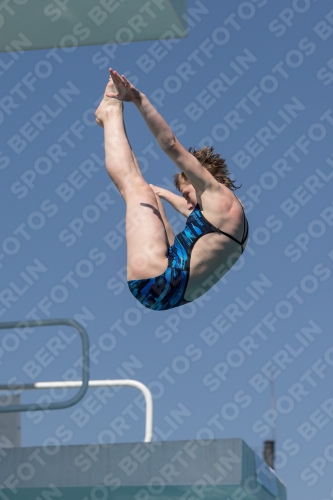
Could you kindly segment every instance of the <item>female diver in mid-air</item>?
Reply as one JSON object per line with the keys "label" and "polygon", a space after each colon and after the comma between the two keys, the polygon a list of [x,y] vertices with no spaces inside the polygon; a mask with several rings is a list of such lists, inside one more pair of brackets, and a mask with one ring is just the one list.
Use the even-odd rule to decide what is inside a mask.
{"label": "female diver in mid-air", "polygon": [[[134,297],[146,307],[156,310],[164,310],[181,306],[198,298],[211,288],[232,266],[243,252],[248,237],[248,224],[242,205],[232,191],[237,188],[229,177],[229,172],[224,160],[209,147],[188,151],[181,145],[168,125],[145,96],[124,77],[110,68],[110,77],[103,99],[96,112],[96,122],[104,128],[105,142],[106,169],[125,201],[126,205],[127,273],[128,285]],[[165,189],[150,185],[145,181],[127,138],[123,120],[123,101],[134,103],[160,146],[182,172],[175,175],[175,184],[182,196],[177,195]],[[166,200],[179,212],[187,218],[185,229],[175,236],[166,215],[160,198]]]}

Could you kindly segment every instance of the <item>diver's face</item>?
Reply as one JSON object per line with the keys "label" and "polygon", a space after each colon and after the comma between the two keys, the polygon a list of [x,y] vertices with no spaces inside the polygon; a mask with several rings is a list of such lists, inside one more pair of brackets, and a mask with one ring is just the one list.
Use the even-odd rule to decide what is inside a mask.
{"label": "diver's face", "polygon": [[189,210],[193,210],[197,203],[196,193],[194,188],[191,184],[186,182],[182,182],[180,186],[180,191],[187,203],[187,207]]}

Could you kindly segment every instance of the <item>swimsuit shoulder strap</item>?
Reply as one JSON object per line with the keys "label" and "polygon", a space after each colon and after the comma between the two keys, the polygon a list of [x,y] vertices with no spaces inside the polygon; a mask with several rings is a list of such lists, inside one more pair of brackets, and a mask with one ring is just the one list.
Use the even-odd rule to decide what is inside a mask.
{"label": "swimsuit shoulder strap", "polygon": [[248,221],[246,217],[245,212],[243,205],[238,197],[235,194],[235,196],[242,208],[243,212],[243,219],[244,223],[243,234],[242,240],[240,244],[242,248],[242,253],[244,250],[244,248],[243,247],[248,237],[249,228]]}
{"label": "swimsuit shoulder strap", "polygon": [[243,212],[243,216],[244,224],[242,240],[240,241],[228,233],[225,232],[217,228],[208,221],[202,213],[202,212],[198,203],[194,210],[198,212],[207,225],[210,226],[211,230],[220,234],[222,234],[228,237],[234,241],[241,246],[242,252],[243,254],[244,249],[244,245],[247,239],[248,235],[248,222],[245,213],[244,208],[241,202],[235,194],[236,198],[240,204],[242,208]]}
{"label": "swimsuit shoulder strap", "polygon": [[243,212],[243,222],[244,220],[243,233],[242,240],[240,241],[235,238],[231,235],[221,230],[218,230],[220,233],[228,237],[240,245],[243,253],[244,249],[244,245],[248,237],[248,230],[249,228],[248,223],[243,205],[239,199],[236,195],[234,195],[238,201],[242,208]]}

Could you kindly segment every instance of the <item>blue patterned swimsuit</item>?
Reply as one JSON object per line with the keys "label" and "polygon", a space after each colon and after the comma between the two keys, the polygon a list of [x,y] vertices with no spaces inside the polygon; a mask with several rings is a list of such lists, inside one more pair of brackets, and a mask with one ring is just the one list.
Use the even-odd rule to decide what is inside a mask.
{"label": "blue patterned swimsuit", "polygon": [[207,221],[201,212],[198,203],[187,219],[185,229],[180,233],[176,235],[174,243],[168,250],[168,265],[166,270],[159,276],[152,278],[128,281],[128,285],[131,292],[136,299],[146,307],[158,311],[171,309],[189,303],[184,298],[189,277],[191,252],[198,239],[209,233],[216,233],[226,235],[240,245],[243,253],[245,243],[248,235],[248,225],[246,217],[244,212],[244,228],[242,241],[239,241],[232,236],[220,230]]}

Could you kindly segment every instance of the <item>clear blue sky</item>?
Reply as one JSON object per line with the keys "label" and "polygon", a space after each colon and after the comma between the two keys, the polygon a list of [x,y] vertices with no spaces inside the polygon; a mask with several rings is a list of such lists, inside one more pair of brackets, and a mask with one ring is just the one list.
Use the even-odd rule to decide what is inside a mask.
{"label": "clear blue sky", "polygon": [[[1,95],[14,98],[13,108],[3,96],[0,107],[1,265],[0,313],[2,322],[30,317],[72,317],[83,312],[92,347],[92,379],[134,377],[151,387],[154,394],[154,420],[156,439],[180,439],[240,437],[261,454],[263,439],[277,438],[277,473],[288,486],[289,499],[326,500],[333,498],[331,475],[333,456],[332,329],[333,227],[333,100],[333,12],[330,0],[223,2],[189,0],[191,28],[188,37],[168,46],[151,41],[113,47],[92,46],[71,50],[25,52],[16,60],[6,54],[0,57]],[[127,76],[153,101],[186,147],[212,144],[225,159],[241,187],[238,192],[246,207],[251,231],[247,251],[234,269],[201,301],[171,311],[154,313],[142,309],[129,292],[123,277],[126,257],[123,223],[125,208],[103,167],[103,133],[94,123],[93,111],[106,83],[110,65]],[[97,443],[103,430],[108,429],[117,441],[139,441],[143,438],[144,415],[135,402],[135,390],[111,391],[112,399],[103,404],[92,390],[76,408],[41,415],[22,415],[22,445],[40,445],[62,425],[71,432],[70,444]],[[22,338],[17,332],[0,340],[1,382],[16,376],[19,381],[62,380],[74,366],[80,354],[80,341],[71,339],[71,331],[65,328],[59,337],[58,329],[37,331]],[[177,168],[162,154],[133,105],[125,104],[125,119],[128,135],[148,182],[168,186]],[[180,231],[185,221],[169,207],[165,207],[176,231]],[[277,418],[272,420],[269,380],[273,375]],[[184,411],[183,422],[176,424],[169,414],[178,407]],[[116,420],[122,414],[129,428],[117,433]],[[22,401],[34,401],[41,393],[24,394]],[[53,336],[62,339],[58,350],[49,341]],[[85,425],[78,415],[86,415]]]}

